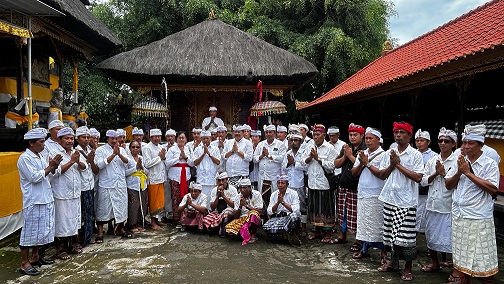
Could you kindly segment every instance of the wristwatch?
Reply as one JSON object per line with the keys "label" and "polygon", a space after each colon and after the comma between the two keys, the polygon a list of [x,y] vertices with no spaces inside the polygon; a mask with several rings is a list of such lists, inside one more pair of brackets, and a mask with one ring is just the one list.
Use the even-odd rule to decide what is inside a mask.
{"label": "wristwatch", "polygon": [[369,169],[371,166],[371,164],[369,163],[365,166]]}

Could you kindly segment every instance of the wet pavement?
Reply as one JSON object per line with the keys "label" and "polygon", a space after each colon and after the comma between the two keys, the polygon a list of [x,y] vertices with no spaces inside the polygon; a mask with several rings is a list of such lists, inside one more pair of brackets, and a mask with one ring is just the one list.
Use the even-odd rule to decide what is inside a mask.
{"label": "wet pavement", "polygon": [[[41,267],[39,276],[23,276],[18,271],[20,260],[17,234],[13,234],[0,242],[0,283],[144,283],[219,283],[332,283],[343,282],[355,284],[364,283],[401,283],[400,272],[378,272],[380,257],[379,251],[371,249],[371,258],[354,260],[349,249],[354,240],[351,236],[348,244],[321,244],[319,240],[304,241],[301,247],[295,247],[283,242],[269,242],[262,231],[257,232],[260,238],[257,243],[242,246],[240,237],[223,239],[215,235],[179,231],[171,224],[160,231],[147,230],[131,239],[105,235],[104,244],[94,244],[87,246],[81,254],[73,255],[70,261],[56,260],[55,264]],[[420,268],[429,262],[426,252],[424,237],[419,235],[418,241],[419,257],[413,264],[414,283],[446,283],[451,269],[443,268],[440,272],[432,273],[421,272]],[[496,277],[496,283],[504,283],[504,274],[501,270]],[[499,265],[504,259],[504,248],[499,248]],[[49,249],[47,256],[54,254],[54,249]]]}

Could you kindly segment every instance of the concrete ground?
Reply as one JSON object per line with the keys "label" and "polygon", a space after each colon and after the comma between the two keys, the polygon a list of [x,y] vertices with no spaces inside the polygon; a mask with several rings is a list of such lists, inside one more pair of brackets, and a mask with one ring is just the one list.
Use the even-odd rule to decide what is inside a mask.
{"label": "concrete ground", "polygon": [[[348,244],[333,245],[320,243],[320,240],[303,241],[302,247],[295,247],[283,242],[269,242],[263,232],[259,232],[260,240],[256,243],[242,246],[240,238],[230,238],[222,239],[215,235],[179,231],[171,224],[160,231],[147,230],[131,239],[105,235],[105,243],[88,245],[81,254],[72,256],[70,261],[57,260],[54,265],[42,266],[39,276],[23,276],[18,271],[20,260],[18,244],[18,233],[0,241],[0,283],[138,283],[142,282],[155,283],[229,283],[337,283],[341,281],[354,284],[365,283],[401,283],[400,276],[402,272],[377,272],[380,259],[379,251],[371,250],[371,257],[359,260],[352,259],[352,254],[349,249],[354,240],[351,236]],[[421,267],[429,262],[426,252],[424,236],[419,236],[418,243],[419,257],[413,264],[414,283],[446,283],[451,269],[443,268],[440,272],[428,273],[420,271]],[[504,272],[497,273],[496,283],[504,283]],[[504,257],[503,248],[499,247],[499,259],[501,264]],[[48,253],[50,257],[55,252],[52,248]]]}

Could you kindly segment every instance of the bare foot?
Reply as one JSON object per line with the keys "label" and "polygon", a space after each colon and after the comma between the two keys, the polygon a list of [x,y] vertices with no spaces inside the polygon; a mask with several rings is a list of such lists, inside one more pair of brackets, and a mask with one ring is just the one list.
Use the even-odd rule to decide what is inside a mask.
{"label": "bare foot", "polygon": [[154,223],[151,223],[151,225],[152,229],[157,231],[162,229],[161,228],[161,227]]}

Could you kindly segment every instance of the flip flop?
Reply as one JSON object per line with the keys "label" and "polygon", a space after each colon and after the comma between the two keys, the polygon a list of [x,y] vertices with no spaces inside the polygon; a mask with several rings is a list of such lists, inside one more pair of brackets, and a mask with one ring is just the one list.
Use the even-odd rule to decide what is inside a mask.
{"label": "flip flop", "polygon": [[401,280],[406,281],[412,281],[414,278],[412,273],[403,273],[401,276]]}
{"label": "flip flop", "polygon": [[429,273],[432,272],[437,272],[442,270],[442,268],[441,267],[437,268],[433,268],[432,265],[426,265],[421,268],[422,273],[423,272]]}
{"label": "flip flop", "polygon": [[319,234],[314,233],[310,232],[309,234],[308,232],[307,239],[307,240],[311,240],[321,237],[321,235]]}
{"label": "flip flop", "polygon": [[394,268],[390,266],[385,263],[386,264],[384,264],[376,269],[380,272],[392,272],[397,270],[395,269]]}
{"label": "flip flop", "polygon": [[246,243],[250,244],[255,243],[258,241],[258,238],[256,237],[252,238]]}
{"label": "flip flop", "polygon": [[103,236],[99,237],[101,236],[97,236],[95,239],[95,243],[98,244],[104,243],[103,242]]}
{"label": "flip flop", "polygon": [[350,251],[353,252],[358,252],[362,249],[362,245],[356,242],[350,247]]}
{"label": "flip flop", "polygon": [[369,258],[370,256],[370,254],[368,254],[370,253],[364,254],[361,252],[357,252],[353,254],[352,258],[354,259],[358,259]]}
{"label": "flip flop", "polygon": [[57,259],[64,260],[68,260],[72,257],[68,254],[66,253],[68,252],[62,251],[61,251],[55,256]]}
{"label": "flip flop", "polygon": [[450,268],[453,267],[453,262],[451,261],[444,261],[440,263],[441,266]]}
{"label": "flip flop", "polygon": [[121,236],[124,238],[132,238],[134,237],[133,233],[132,233],[129,231],[125,231]]}

